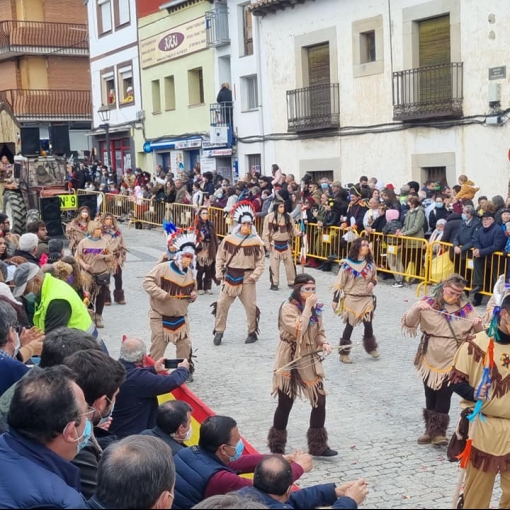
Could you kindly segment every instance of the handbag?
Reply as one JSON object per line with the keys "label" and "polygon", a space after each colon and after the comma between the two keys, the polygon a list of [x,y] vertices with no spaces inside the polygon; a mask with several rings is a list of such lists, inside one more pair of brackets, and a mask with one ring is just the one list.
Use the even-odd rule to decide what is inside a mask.
{"label": "handbag", "polygon": [[102,286],[106,286],[110,284],[110,282],[111,274],[107,272],[108,273],[103,273],[94,275],[94,280],[97,285]]}

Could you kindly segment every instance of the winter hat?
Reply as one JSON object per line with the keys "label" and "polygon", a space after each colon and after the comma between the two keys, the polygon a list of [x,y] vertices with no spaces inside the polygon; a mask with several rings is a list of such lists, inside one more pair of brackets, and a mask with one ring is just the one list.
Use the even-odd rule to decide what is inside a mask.
{"label": "winter hat", "polygon": [[392,222],[390,221],[398,220],[400,215],[398,210],[396,209],[388,209],[385,214],[387,222]]}

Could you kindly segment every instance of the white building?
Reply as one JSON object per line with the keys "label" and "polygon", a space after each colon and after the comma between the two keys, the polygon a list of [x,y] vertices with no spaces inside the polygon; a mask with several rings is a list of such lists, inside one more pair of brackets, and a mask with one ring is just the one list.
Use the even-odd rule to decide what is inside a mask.
{"label": "white building", "polygon": [[[90,43],[90,57],[93,111],[93,136],[96,153],[104,164],[110,164],[119,175],[125,168],[134,166],[133,132],[142,110],[139,63],[136,0],[88,0],[88,19]],[[107,118],[102,120],[99,113],[100,108],[101,114]]]}
{"label": "white building", "polygon": [[[506,69],[510,43],[510,4],[495,0],[481,2],[454,0],[263,0],[252,2],[253,26],[258,28],[261,67],[257,68],[257,59],[239,72],[239,77],[255,71],[258,76],[262,116],[248,114],[246,124],[239,122],[239,156],[254,148],[262,154],[264,168],[276,161],[285,172],[302,175],[306,172],[328,175],[345,183],[356,182],[361,175],[374,176],[397,187],[410,180],[445,179],[451,187],[460,174],[466,174],[487,194],[506,194],[509,166],[510,131],[506,109],[510,106],[510,87]],[[239,30],[232,30],[232,76],[237,75],[234,53],[240,47]],[[263,134],[257,146],[241,142],[256,132]],[[243,91],[242,80],[234,77],[232,82]]]}

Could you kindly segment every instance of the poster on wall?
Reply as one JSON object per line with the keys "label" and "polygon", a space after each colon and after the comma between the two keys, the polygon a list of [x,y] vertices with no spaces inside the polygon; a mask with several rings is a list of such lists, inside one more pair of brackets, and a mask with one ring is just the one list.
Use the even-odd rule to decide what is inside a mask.
{"label": "poster on wall", "polygon": [[211,157],[202,157],[200,160],[201,169],[201,173],[210,172],[214,172],[216,169],[216,159]]}
{"label": "poster on wall", "polygon": [[170,169],[176,178],[179,174],[179,172],[184,172],[184,151],[179,150],[177,151],[171,151],[170,160],[171,167]]}

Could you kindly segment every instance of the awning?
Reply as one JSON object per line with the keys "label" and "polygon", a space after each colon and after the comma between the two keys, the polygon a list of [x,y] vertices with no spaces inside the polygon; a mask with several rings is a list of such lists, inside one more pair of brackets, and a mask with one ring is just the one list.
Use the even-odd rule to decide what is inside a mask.
{"label": "awning", "polygon": [[202,144],[202,137],[193,137],[186,139],[172,139],[153,141],[146,141],[143,147],[144,152],[149,153],[155,150],[179,150],[194,149],[201,148]]}

